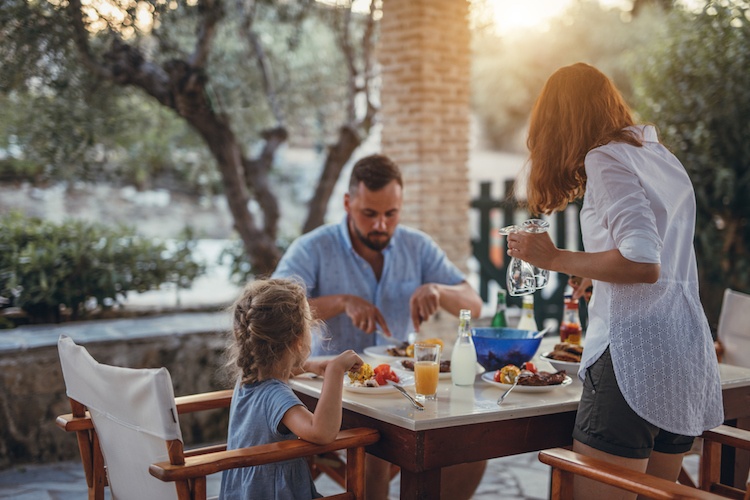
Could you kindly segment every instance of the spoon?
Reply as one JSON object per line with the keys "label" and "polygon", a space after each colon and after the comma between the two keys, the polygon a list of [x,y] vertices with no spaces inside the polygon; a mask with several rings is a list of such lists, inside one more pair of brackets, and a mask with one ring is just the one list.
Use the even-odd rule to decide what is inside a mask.
{"label": "spoon", "polygon": [[518,382],[518,378],[517,376],[512,386],[505,391],[498,399],[497,401],[497,405],[501,405],[503,402],[505,398],[516,386]]}
{"label": "spoon", "polygon": [[530,338],[534,339],[541,338],[549,332],[551,328],[549,327],[547,327],[540,331],[539,331]]}
{"label": "spoon", "polygon": [[390,380],[386,380],[388,384],[394,387],[406,397],[412,404],[416,409],[421,411],[424,410],[424,406],[410,395],[401,385],[394,382]]}

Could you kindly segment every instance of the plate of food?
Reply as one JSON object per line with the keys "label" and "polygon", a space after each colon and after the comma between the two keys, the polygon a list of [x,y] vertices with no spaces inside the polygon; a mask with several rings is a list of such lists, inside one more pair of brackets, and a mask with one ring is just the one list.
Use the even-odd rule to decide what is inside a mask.
{"label": "plate of food", "polygon": [[407,357],[406,352],[406,348],[410,345],[405,342],[401,344],[393,344],[381,345],[366,347],[363,352],[365,355],[375,359],[391,362],[396,362]]}
{"label": "plate of food", "polygon": [[[440,363],[439,379],[451,379],[450,364],[450,360],[442,360]],[[398,362],[401,367],[406,371],[413,374],[413,361],[410,357],[410,359],[403,359]],[[481,374],[485,371],[483,367],[477,363],[476,367],[477,369],[477,374]]]}
{"label": "plate of food", "polygon": [[[372,346],[365,348],[363,352],[366,355],[373,358],[390,362],[397,362],[404,359],[413,357],[413,344],[406,342],[397,343]],[[444,344],[442,340],[437,338],[431,338],[423,340],[418,340],[419,343],[436,344],[440,345],[442,350],[444,350]]]}
{"label": "plate of food", "polygon": [[388,384],[386,380],[391,380],[405,386],[414,385],[414,375],[400,370],[393,370],[390,365],[385,363],[378,365],[374,368],[367,363],[364,363],[358,372],[349,372],[344,376],[343,385],[345,390],[352,392],[370,394],[378,394],[395,392],[396,388]]}
{"label": "plate of food", "polygon": [[[521,392],[534,393],[547,392],[572,384],[572,379],[563,372],[559,372],[553,373],[540,371],[535,373],[526,372],[524,376],[518,375],[520,379],[513,392]],[[490,384],[507,390],[514,384],[508,383],[507,379],[500,383],[501,378],[495,375],[502,370],[495,372],[487,372],[482,375],[482,380]]]}
{"label": "plate of food", "polygon": [[568,343],[558,343],[551,352],[542,353],[539,358],[548,362],[557,370],[564,370],[570,374],[577,374],[580,364],[583,348],[582,346]]}

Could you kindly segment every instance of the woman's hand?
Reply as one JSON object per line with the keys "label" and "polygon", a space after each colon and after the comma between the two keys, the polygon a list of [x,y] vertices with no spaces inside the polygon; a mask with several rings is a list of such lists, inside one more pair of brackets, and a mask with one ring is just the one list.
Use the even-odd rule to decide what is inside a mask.
{"label": "woman's hand", "polygon": [[548,233],[529,233],[521,231],[516,233],[512,233],[507,236],[508,246],[508,255],[525,261],[537,267],[554,271],[554,263],[559,251],[551,239]]}

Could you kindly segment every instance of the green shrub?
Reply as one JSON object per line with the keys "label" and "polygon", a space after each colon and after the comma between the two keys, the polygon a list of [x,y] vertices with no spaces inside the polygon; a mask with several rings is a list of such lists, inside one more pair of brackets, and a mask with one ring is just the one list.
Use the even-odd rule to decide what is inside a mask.
{"label": "green shrub", "polygon": [[190,232],[186,231],[183,239],[172,245],[147,239],[136,234],[134,229],[122,226],[115,228],[78,221],[69,221],[57,224],[12,213],[0,218],[0,308],[17,307],[23,310],[31,322],[58,322],[66,316],[76,319],[86,316],[91,310],[111,308],[122,300],[129,291],[143,292],[159,288],[162,284],[173,283],[182,288],[190,287],[194,279],[205,272],[204,265],[191,259],[195,243]]}
{"label": "green shrub", "polygon": [[636,105],[643,118],[659,125],[664,141],[682,161],[693,182],[697,204],[697,219],[695,244],[701,283],[702,301],[712,324],[717,324],[724,289],[728,287],[745,292],[750,291],[750,261],[747,256],[750,245],[750,102],[750,9],[745,1],[726,0],[719,2],[708,2],[703,10],[697,13],[674,10],[668,25],[669,35],[661,43],[650,48],[635,64]]}

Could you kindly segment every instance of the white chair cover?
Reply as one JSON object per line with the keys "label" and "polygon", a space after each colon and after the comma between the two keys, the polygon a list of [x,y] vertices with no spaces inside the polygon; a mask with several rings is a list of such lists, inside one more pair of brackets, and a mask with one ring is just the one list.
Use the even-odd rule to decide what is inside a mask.
{"label": "white chair cover", "polygon": [[88,407],[99,439],[113,499],[118,500],[157,500],[178,498],[174,484],[163,482],[149,475],[148,468],[151,463],[169,460],[164,440],[182,439],[174,398],[173,387],[170,375],[166,368],[154,369],[134,369],[103,365],[94,360],[84,347],[78,346],[68,336],[59,337],[58,349],[68,396]]}
{"label": "white chair cover", "polygon": [[732,365],[746,367],[750,367],[750,295],[732,290],[727,288],[724,294],[718,327],[717,336],[724,349],[723,362]]}

